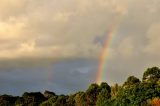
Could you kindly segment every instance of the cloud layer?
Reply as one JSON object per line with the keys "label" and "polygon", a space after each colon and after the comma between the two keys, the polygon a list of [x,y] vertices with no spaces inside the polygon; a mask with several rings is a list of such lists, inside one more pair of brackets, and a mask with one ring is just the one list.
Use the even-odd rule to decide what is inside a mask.
{"label": "cloud layer", "polygon": [[[110,21],[119,14],[124,14],[127,12],[126,8],[127,4],[125,0],[122,4],[121,2],[114,1],[92,0],[94,1],[86,0],[81,1],[77,0],[64,1],[66,0],[59,1],[41,0],[37,2],[29,0],[18,0],[14,1],[10,0],[1,0],[0,4],[1,8],[0,9],[1,13],[0,20],[0,39],[2,42],[0,57],[2,58],[6,57],[10,58],[29,57],[35,57],[35,53],[37,57],[46,57],[44,56],[53,57],[66,57],[70,56],[79,57],[97,56],[100,51],[100,49],[96,44],[92,43],[94,38],[97,36],[101,36],[102,34],[106,33],[107,28],[110,27],[111,22]],[[12,51],[12,55],[8,54]]]}
{"label": "cloud layer", "polygon": [[[114,29],[116,33],[109,48],[109,55],[107,58],[106,66],[107,68],[105,81],[112,83],[115,82],[121,82],[125,80],[127,76],[132,74],[140,77],[146,67],[155,66],[159,66],[160,60],[159,54],[160,48],[160,35],[159,37],[160,29],[160,13],[159,0],[58,0],[40,0],[36,1],[30,0],[1,0],[0,3],[0,53],[0,71],[11,72],[22,67],[27,71],[27,67],[38,67],[43,66],[47,71],[49,66],[55,64],[60,61],[74,58],[78,61],[81,57],[97,63],[97,61],[102,50],[105,39],[108,34],[108,31],[112,25],[117,23],[117,20],[121,20],[115,29]],[[88,67],[78,67],[73,70],[69,68],[70,66],[62,64],[64,70],[61,73],[56,70],[62,70],[62,69],[56,68],[55,73],[59,77],[63,77],[66,69],[68,69],[68,76],[76,76],[72,78],[67,77],[65,81],[59,82],[58,78],[54,79],[55,83],[60,84],[61,88],[66,83],[77,84],[73,80],[78,77],[84,79],[84,81],[80,81],[78,86],[81,88],[85,87],[82,83],[88,84],[88,78],[84,78],[89,76],[91,82],[95,73],[96,67],[89,66],[89,69],[93,69],[95,71],[88,70]],[[85,76],[85,73],[89,73],[88,76]],[[80,66],[83,63],[79,63]]]}
{"label": "cloud layer", "polygon": [[[28,0],[18,0],[14,1],[10,0],[0,0],[0,13],[1,11],[0,20],[0,39],[1,43],[0,50],[1,48],[0,58],[8,58],[31,57],[66,57],[70,56],[79,57],[88,57],[90,56],[97,57],[101,51],[101,47],[93,42],[96,37],[100,37],[104,35],[107,35],[107,31],[111,25],[120,17],[122,21],[117,30],[117,34],[115,38],[116,43],[120,44],[118,48],[130,49],[131,50],[125,50],[121,49],[123,53],[131,52],[132,47],[125,47],[124,42],[128,42],[122,40],[129,36],[134,46],[137,44],[137,39],[139,39],[139,45],[146,43],[146,39],[153,40],[146,46],[144,51],[147,52],[154,44],[150,43],[155,39],[157,40],[155,33],[159,33],[151,30],[158,30],[159,26],[157,23],[159,23],[159,18],[160,14],[158,13],[159,9],[158,5],[159,1],[155,0],[150,1],[148,0],[135,1],[131,0],[130,1],[124,0],[121,1],[117,0],[91,0],[71,0],[67,1],[63,0],[61,1],[51,0],[53,1],[47,0],[34,1]],[[153,25],[156,23],[158,25]],[[12,52],[12,55],[9,53]]]}

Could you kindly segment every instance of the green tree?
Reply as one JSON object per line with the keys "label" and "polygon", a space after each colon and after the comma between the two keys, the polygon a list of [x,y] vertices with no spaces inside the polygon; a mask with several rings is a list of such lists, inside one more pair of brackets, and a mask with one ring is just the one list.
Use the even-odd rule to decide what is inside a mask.
{"label": "green tree", "polygon": [[78,92],[75,97],[75,106],[88,106],[87,103],[86,94],[83,92]]}
{"label": "green tree", "polygon": [[96,101],[96,106],[109,106],[110,101],[109,100],[111,96],[110,91],[109,93],[108,89],[102,89],[98,96],[97,103]]}
{"label": "green tree", "polygon": [[52,97],[47,100],[43,102],[42,102],[40,106],[53,106],[56,101],[58,97],[59,96],[54,96]]}
{"label": "green tree", "polygon": [[44,97],[49,99],[50,98],[55,96],[57,95],[53,92],[49,91],[46,90],[44,93]]}
{"label": "green tree", "polygon": [[137,78],[133,76],[131,76],[127,78],[127,80],[123,85],[124,88],[129,87],[131,87],[140,83],[140,80]]}
{"label": "green tree", "polygon": [[75,98],[76,94],[72,95],[70,95],[67,100],[67,106],[75,106]]}
{"label": "green tree", "polygon": [[24,104],[30,106],[36,106],[40,104],[44,101],[46,100],[46,99],[43,94],[42,94],[39,92],[30,92],[32,93],[25,92],[22,97],[23,97],[24,100]]}
{"label": "green tree", "polygon": [[67,106],[67,102],[68,96],[62,95],[58,96],[58,97],[55,103],[51,105],[56,106]]}
{"label": "green tree", "polygon": [[111,88],[106,82],[102,82],[100,85],[99,90],[100,88],[100,91],[104,89],[106,89],[110,94],[111,92]]}
{"label": "green tree", "polygon": [[111,96],[114,100],[116,98],[119,90],[120,90],[121,86],[120,86],[117,84],[116,84],[112,86],[111,89]]}
{"label": "green tree", "polygon": [[14,105],[16,100],[17,100],[18,97],[14,97],[10,95],[1,95],[0,98],[0,106],[13,106]]}
{"label": "green tree", "polygon": [[160,69],[157,67],[151,67],[153,68],[149,68],[144,72],[143,77],[143,81],[146,82],[155,82],[159,80],[160,78]]}
{"label": "green tree", "polygon": [[17,106],[21,106],[25,105],[25,102],[23,98],[21,97],[17,98],[17,100],[15,101],[15,105]]}
{"label": "green tree", "polygon": [[87,104],[87,105],[91,106],[95,106],[96,105],[97,97],[99,93],[100,89],[99,90],[99,85],[95,84],[91,84],[87,90],[86,92]]}

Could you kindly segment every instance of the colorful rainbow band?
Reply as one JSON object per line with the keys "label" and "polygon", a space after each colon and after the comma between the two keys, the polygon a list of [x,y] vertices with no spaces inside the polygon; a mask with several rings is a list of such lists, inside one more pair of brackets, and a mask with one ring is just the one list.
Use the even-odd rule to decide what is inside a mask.
{"label": "colorful rainbow band", "polygon": [[98,84],[102,82],[103,74],[105,71],[106,67],[105,62],[106,64],[106,59],[108,55],[109,51],[108,53],[110,45],[113,38],[113,36],[115,32],[115,26],[112,26],[109,31],[108,36],[107,34],[106,40],[104,45],[104,49],[103,49],[101,54],[100,57],[98,69],[96,76],[97,74],[96,79],[96,83],[98,83]]}
{"label": "colorful rainbow band", "polygon": [[100,84],[103,80],[104,78],[105,80],[105,73],[107,70],[105,69],[107,69],[106,65],[107,59],[108,61],[109,50],[111,46],[114,36],[115,36],[118,29],[118,27],[122,20],[122,19],[123,18],[118,16],[118,20],[113,24],[112,25],[109,29],[105,42],[104,46],[103,47],[102,51],[100,55],[99,64],[96,76],[96,78],[95,82],[98,84]]}

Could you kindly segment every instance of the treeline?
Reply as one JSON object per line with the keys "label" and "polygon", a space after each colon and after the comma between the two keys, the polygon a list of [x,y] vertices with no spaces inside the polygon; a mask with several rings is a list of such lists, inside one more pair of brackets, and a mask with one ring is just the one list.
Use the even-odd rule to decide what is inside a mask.
{"label": "treeline", "polygon": [[41,92],[27,93],[27,92],[22,95],[22,97],[15,97],[7,95],[1,95],[0,98],[0,106],[160,106],[160,69],[157,67],[151,67],[153,68],[149,68],[144,72],[142,80],[140,80],[137,78],[133,76],[129,76],[125,82],[121,85],[116,84],[110,87],[107,83],[103,82],[100,85],[96,84],[91,84],[87,90],[85,91],[78,92],[74,94],[70,95],[57,95],[53,92],[47,91],[44,92],[44,94],[40,93]]}

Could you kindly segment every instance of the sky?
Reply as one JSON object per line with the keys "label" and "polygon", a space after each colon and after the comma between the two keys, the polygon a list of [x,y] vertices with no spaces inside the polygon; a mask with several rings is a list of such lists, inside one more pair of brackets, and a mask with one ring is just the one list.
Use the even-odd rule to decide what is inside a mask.
{"label": "sky", "polygon": [[160,13],[159,0],[57,0],[0,0],[0,84],[1,82],[0,90],[0,94],[8,93],[6,94],[20,95],[24,92],[51,90],[59,94],[63,93],[65,94],[87,89],[89,84],[95,82],[97,70],[98,68],[100,55],[104,48],[104,44],[106,40],[109,30],[112,25],[116,24],[115,33],[108,48],[108,53],[105,66],[107,66],[103,80],[112,85],[115,83],[123,83],[129,75],[133,75],[141,79],[143,73],[146,68],[154,66],[159,66],[160,60],[159,54],[160,48]]}

